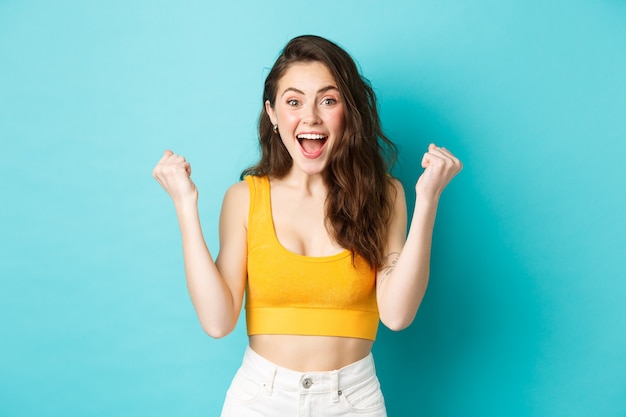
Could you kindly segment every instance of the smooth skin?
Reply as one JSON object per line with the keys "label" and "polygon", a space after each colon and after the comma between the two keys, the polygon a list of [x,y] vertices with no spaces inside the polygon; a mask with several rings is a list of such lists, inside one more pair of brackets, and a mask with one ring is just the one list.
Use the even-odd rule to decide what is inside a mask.
{"label": "smooth skin", "polygon": [[[290,251],[304,256],[327,256],[344,251],[330,236],[324,224],[324,204],[327,192],[322,176],[334,144],[341,139],[344,127],[344,103],[333,76],[323,64],[317,62],[292,64],[279,82],[275,105],[265,104],[272,123],[277,125],[282,140],[294,161],[292,168],[284,178],[270,178],[272,213],[279,242]],[[175,206],[181,232],[187,283],[190,295],[203,329],[212,337],[219,338],[233,331],[241,310],[246,282],[248,209],[250,204],[248,185],[244,182],[236,183],[227,191],[223,201],[219,228],[220,252],[215,260],[206,245],[201,229],[198,210],[198,192],[191,178],[191,167],[185,158],[167,150],[154,169],[153,175],[171,197]],[[404,191],[400,182],[393,179],[389,192],[395,192],[394,212],[389,224],[385,264],[377,273],[377,299],[381,321],[392,330],[402,330],[412,323],[425,293],[429,278],[432,235],[439,199],[446,186],[462,168],[460,161],[447,149],[430,144],[420,163],[424,171],[416,183],[416,202],[410,228],[406,235],[407,211]],[[301,372],[325,371],[338,369],[365,357],[372,348],[372,341],[357,338],[290,335],[254,335],[249,338],[251,348],[264,357],[281,366]],[[322,150],[313,158],[303,150],[297,138],[302,133],[312,133],[327,137]]]}

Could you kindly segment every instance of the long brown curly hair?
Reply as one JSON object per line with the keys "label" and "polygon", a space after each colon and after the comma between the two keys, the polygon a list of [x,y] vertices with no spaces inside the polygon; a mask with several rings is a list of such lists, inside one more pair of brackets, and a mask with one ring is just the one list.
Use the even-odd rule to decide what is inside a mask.
{"label": "long brown curly hair", "polygon": [[325,65],[333,75],[344,102],[345,127],[343,137],[335,144],[328,165],[323,174],[328,193],[325,205],[327,229],[338,244],[351,251],[353,257],[357,254],[364,258],[373,268],[379,269],[383,263],[388,223],[392,213],[395,187],[390,186],[390,171],[397,158],[397,148],[385,135],[382,130],[377,108],[376,96],[368,80],[361,75],[354,61],[347,52],[333,42],[318,36],[304,35],[292,39],[282,51],[265,80],[262,109],[259,119],[259,139],[261,151],[260,162],[242,171],[241,178],[247,175],[265,175],[276,178],[283,178],[290,170],[293,162],[279,135],[273,131],[273,126],[265,109],[265,100],[274,108],[279,80],[293,63],[319,62]]}

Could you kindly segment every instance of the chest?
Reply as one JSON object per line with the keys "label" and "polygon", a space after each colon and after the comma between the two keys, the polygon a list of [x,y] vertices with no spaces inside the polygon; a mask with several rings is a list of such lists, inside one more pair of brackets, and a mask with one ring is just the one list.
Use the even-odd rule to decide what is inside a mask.
{"label": "chest", "polygon": [[334,255],[344,250],[335,243],[325,224],[325,198],[320,196],[302,196],[298,197],[272,190],[271,195],[271,212],[276,236],[281,245],[286,249],[298,255],[318,257]]}

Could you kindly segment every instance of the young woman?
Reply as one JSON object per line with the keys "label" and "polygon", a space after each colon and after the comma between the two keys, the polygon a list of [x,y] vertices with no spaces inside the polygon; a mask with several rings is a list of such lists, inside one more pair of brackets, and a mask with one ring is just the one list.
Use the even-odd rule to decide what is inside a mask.
{"label": "young woman", "polygon": [[401,183],[388,174],[395,157],[395,147],[382,132],[374,92],[349,55],[336,44],[317,36],[300,36],[288,42],[266,79],[259,125],[261,161],[243,172],[242,181],[230,187],[224,198],[220,220],[220,255],[214,260],[205,243],[200,226],[197,203],[198,192],[190,177],[190,164],[182,157],[167,150],[152,173],[174,201],[182,235],[186,276],[190,295],[203,329],[212,337],[224,337],[235,328],[246,292],[246,315],[249,344],[242,364],[227,393],[222,416],[386,416],[386,412],[371,353],[380,319],[389,329],[400,330],[412,323],[428,283],[432,233],[440,194],[452,178],[461,170],[461,163],[448,151],[431,143],[421,162],[424,171],[415,185],[417,197],[408,236],[405,195]]}

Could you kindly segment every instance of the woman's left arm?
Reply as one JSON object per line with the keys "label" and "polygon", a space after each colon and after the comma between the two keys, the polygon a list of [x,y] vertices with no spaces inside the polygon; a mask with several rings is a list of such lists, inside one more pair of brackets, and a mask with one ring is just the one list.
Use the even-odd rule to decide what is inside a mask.
{"label": "woman's left arm", "polygon": [[461,162],[449,151],[431,144],[422,159],[423,172],[416,184],[416,201],[410,228],[406,236],[407,214],[405,196],[400,181],[393,181],[396,192],[393,213],[390,222],[388,233],[387,254],[383,265],[377,274],[377,298],[381,321],[392,330],[400,330],[409,326],[413,321],[425,293],[429,278],[432,237],[436,214],[440,196],[447,185],[462,168]]}

